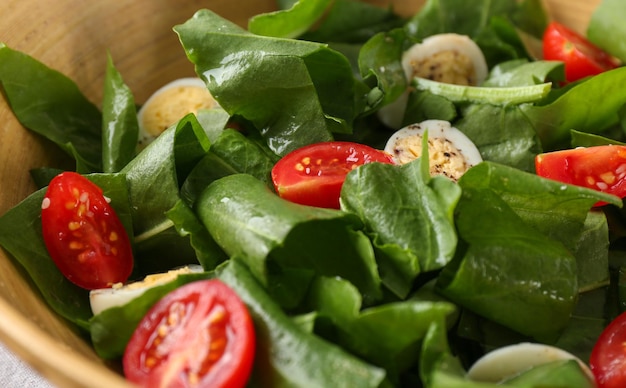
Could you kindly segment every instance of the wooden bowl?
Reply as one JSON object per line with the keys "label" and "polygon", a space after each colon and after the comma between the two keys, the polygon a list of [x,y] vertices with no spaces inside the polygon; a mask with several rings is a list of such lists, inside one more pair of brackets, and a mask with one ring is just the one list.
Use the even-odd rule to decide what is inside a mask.
{"label": "wooden bowl", "polygon": [[[275,5],[275,0],[192,0],[181,2],[173,0],[127,0],[105,1],[59,0],[51,3],[45,0],[3,0],[2,15],[0,19],[0,40],[12,48],[26,53],[70,77],[96,105],[100,106],[107,51],[111,53],[117,67],[134,93],[137,102],[141,103],[155,90],[170,80],[193,73],[192,66],[187,60],[171,27],[188,19],[199,8],[209,8],[243,26],[251,15],[272,10]],[[61,387],[122,387],[127,384],[116,369],[100,360],[89,345],[48,308],[19,266],[0,249],[0,340],[52,382]],[[19,124],[4,100],[0,100],[0,215],[36,190],[29,177],[29,169],[44,166],[71,166],[62,153],[48,141],[27,131]],[[601,0],[546,0],[547,7],[554,19],[565,23],[579,32],[585,31],[591,12]],[[398,0],[396,9],[400,14],[411,15],[424,1]],[[389,1],[369,0],[381,6]]]}

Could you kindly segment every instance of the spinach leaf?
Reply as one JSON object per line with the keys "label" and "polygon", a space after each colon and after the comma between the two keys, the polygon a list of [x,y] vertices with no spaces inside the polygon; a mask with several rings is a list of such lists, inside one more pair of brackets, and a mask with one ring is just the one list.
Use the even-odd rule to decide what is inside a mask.
{"label": "spinach leaf", "polygon": [[102,164],[104,172],[118,172],[134,158],[139,132],[135,102],[132,92],[124,82],[120,74],[114,66],[112,58],[108,56],[103,95],[102,140]]}
{"label": "spinach leaf", "polygon": [[399,29],[377,34],[365,43],[359,52],[358,61],[358,65],[361,74],[366,80],[373,75],[377,82],[377,87],[369,93],[368,104],[372,109],[389,104],[394,101],[404,93],[408,85],[401,62],[404,41],[406,38],[404,31]]}
{"label": "spinach leaf", "polygon": [[380,281],[370,241],[361,231],[362,224],[356,216],[341,211],[305,206],[283,200],[274,193],[261,181],[247,174],[233,174],[217,180],[209,185],[198,198],[195,209],[200,219],[218,244],[231,257],[246,263],[256,278],[269,289],[269,293],[284,307],[296,307],[302,300],[310,282],[316,276],[340,276],[352,282],[364,296],[365,303],[370,304],[381,298]]}
{"label": "spinach leaf", "polygon": [[198,261],[206,271],[212,270],[220,263],[228,259],[228,257],[213,239],[191,208],[183,201],[183,200],[179,200],[175,206],[166,213],[168,218],[173,222],[176,229],[181,236],[188,236],[190,245],[194,250]]}
{"label": "spinach leaf", "polygon": [[209,147],[209,142],[204,131],[192,113],[164,132],[121,170],[127,176],[130,198],[132,205],[135,249],[137,266],[144,274],[167,271],[173,267],[198,262],[195,253],[187,239],[179,235],[172,222],[167,216],[167,212],[180,200],[179,187],[196,164],[204,157]]}
{"label": "spinach leaf", "polygon": [[523,110],[524,105],[500,106],[489,104],[470,104],[461,108],[460,117],[453,124],[471,139],[478,149],[484,160],[517,168],[523,171],[533,172],[535,156],[541,152],[541,145],[532,122],[529,121]]}
{"label": "spinach leaf", "polygon": [[252,34],[207,10],[201,10],[185,23],[175,27],[188,57],[195,66],[197,72],[206,82],[212,94],[229,114],[243,117],[256,126],[275,153],[282,155],[303,145],[332,139],[331,132],[350,132],[352,121],[360,111],[359,105],[363,103],[355,92],[358,88],[349,62],[344,56],[322,44],[293,40],[264,37]]}
{"label": "spinach leaf", "polygon": [[[589,209],[602,197],[609,199],[613,196],[541,178],[512,168],[485,162],[470,169],[459,181],[463,194],[457,206],[456,223],[460,238],[468,245],[464,251],[460,251],[457,259],[445,268],[439,278],[438,285],[443,295],[477,313],[527,336],[544,341],[554,341],[569,322],[579,290],[576,259],[568,248],[575,247],[579,241]],[[612,203],[619,203],[616,198],[611,198]]]}
{"label": "spinach leaf", "polygon": [[619,0],[604,0],[600,2],[591,15],[587,29],[587,38],[598,46],[622,61],[626,61],[626,46],[624,43],[624,36],[626,36],[626,27],[623,22],[626,17],[626,10],[623,3]]}
{"label": "spinach leaf", "polygon": [[[50,257],[43,241],[41,219],[41,204],[47,189],[43,188],[32,194],[0,217],[0,244],[20,265],[24,269],[51,309],[72,323],[85,330],[89,328],[88,321],[92,314],[89,302],[89,292],[76,286],[64,277]],[[130,209],[126,181],[123,175],[95,174],[87,177],[102,188],[105,195],[111,199],[111,205],[124,224],[130,234],[133,234],[130,225]]]}
{"label": "spinach leaf", "polygon": [[[80,91],[75,83],[64,75],[50,68],[26,54],[11,49],[0,42],[0,83],[5,96],[13,112],[24,127],[49,139],[76,160],[76,170],[81,173],[102,172],[102,141],[101,136],[102,119],[100,111]],[[33,86],[25,89],[25,85]]]}
{"label": "spinach leaf", "polygon": [[381,304],[361,310],[361,300],[359,292],[350,283],[338,278],[320,277],[313,283],[308,298],[310,307],[317,312],[317,316],[331,322],[338,332],[330,340],[374,364],[385,368],[390,379],[395,380],[403,372],[415,365],[421,343],[431,323],[452,314],[455,310],[455,306],[447,302],[436,302],[413,299],[406,301]]}
{"label": "spinach leaf", "polygon": [[234,289],[247,306],[254,320],[257,348],[255,356],[255,364],[250,385],[259,387],[280,386],[317,386],[321,387],[340,386],[379,387],[385,383],[385,371],[361,360],[335,345],[303,330],[292,320],[288,318],[248,269],[236,260],[230,260],[216,270],[216,276]]}
{"label": "spinach leaf", "polygon": [[421,158],[414,162],[401,166],[372,163],[364,165],[349,173],[342,189],[341,198],[342,209],[357,214],[365,224],[365,230],[370,236],[376,249],[383,284],[401,298],[406,297],[416,276],[421,273],[440,269],[452,259],[456,249],[457,237],[454,222],[452,217],[456,203],[461,195],[459,187],[447,178],[439,177],[430,177],[428,170],[428,158]]}
{"label": "spinach leaf", "polygon": [[237,173],[245,173],[253,176],[271,186],[270,172],[278,157],[255,141],[235,130],[228,129],[223,131],[214,141],[205,157],[194,167],[181,188],[181,195],[187,204],[192,206],[201,192],[213,181],[225,176]]}
{"label": "spinach leaf", "polygon": [[460,237],[469,245],[459,261],[445,268],[438,280],[441,293],[454,302],[505,326],[541,341],[554,341],[567,324],[574,307],[578,290],[576,262],[571,253],[560,244],[524,223],[506,204],[500,197],[487,190],[474,190],[464,187],[462,200],[458,204],[457,223]]}
{"label": "spinach leaf", "polygon": [[335,0],[333,4],[319,25],[302,35],[301,39],[319,42],[325,42],[361,44],[380,32],[384,32],[389,31],[395,28],[400,28],[405,21],[396,15],[391,8],[387,9],[361,1],[349,0]]}
{"label": "spinach leaf", "polygon": [[323,16],[325,12],[332,2],[331,0],[299,0],[289,9],[266,13],[254,16],[249,20],[248,27],[248,31],[255,34],[260,35],[284,38],[295,38],[307,31]]}
{"label": "spinach leaf", "polygon": [[465,376],[465,371],[458,358],[452,355],[447,338],[447,327],[444,319],[440,318],[431,322],[426,333],[421,350],[420,357],[420,364],[419,373],[422,381],[429,387],[450,387],[485,388],[484,384],[468,382]]}
{"label": "spinach leaf", "polygon": [[566,147],[569,145],[569,136],[572,129],[582,132],[600,134],[614,126],[619,124],[621,118],[618,113],[626,104],[626,94],[621,86],[626,82],[626,68],[619,68],[598,75],[576,84],[547,105],[538,104],[523,106],[523,111],[529,118],[533,124],[545,151]]}
{"label": "spinach leaf", "polygon": [[487,87],[521,87],[542,84],[548,81],[558,81],[563,80],[564,67],[562,62],[554,61],[535,61],[529,62],[524,58],[519,60],[513,60],[501,63],[496,66],[491,70],[488,79],[480,86]]}

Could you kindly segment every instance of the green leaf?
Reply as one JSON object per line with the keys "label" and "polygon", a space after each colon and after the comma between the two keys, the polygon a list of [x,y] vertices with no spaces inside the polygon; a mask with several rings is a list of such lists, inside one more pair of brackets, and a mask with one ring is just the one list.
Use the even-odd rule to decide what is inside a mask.
{"label": "green leaf", "polygon": [[112,59],[109,54],[106,71],[103,95],[102,140],[102,163],[104,172],[118,172],[135,157],[139,130],[135,102],[132,92],[124,82],[121,75],[115,68]]}
{"label": "green leaf", "polygon": [[205,157],[195,166],[185,181],[181,189],[181,195],[188,205],[192,206],[202,191],[214,180],[236,173],[245,173],[253,176],[271,186],[270,172],[278,157],[267,148],[236,130],[228,129],[222,131],[214,141]]}
{"label": "green leaf", "polygon": [[364,296],[364,300],[369,304],[381,297],[380,282],[370,241],[360,230],[362,224],[355,215],[335,210],[304,206],[283,200],[274,193],[261,181],[247,174],[235,174],[217,180],[207,187],[196,202],[196,210],[200,219],[216,241],[229,256],[245,262],[255,276],[284,307],[294,307],[300,302],[313,276],[341,276],[353,283]]}
{"label": "green leaf", "polygon": [[416,364],[418,354],[418,350],[431,322],[437,321],[450,315],[455,311],[455,306],[446,302],[433,302],[414,299],[407,301],[383,304],[361,310],[361,299],[358,290],[343,279],[321,277],[313,283],[309,297],[310,308],[316,310],[319,318],[325,318],[338,328],[333,341],[369,361],[386,369],[390,377],[398,375]]}
{"label": "green leaf", "polygon": [[327,9],[332,2],[331,0],[298,0],[289,10],[281,10],[262,14],[254,16],[249,20],[248,29],[253,34],[284,38],[295,38],[301,35],[317,22],[324,14]]}
{"label": "green leaf", "polygon": [[196,256],[187,238],[182,237],[175,229],[173,222],[167,216],[167,212],[174,207],[181,198],[179,194],[179,179],[182,184],[193,167],[205,156],[209,146],[209,142],[203,129],[191,113],[164,132],[125,167],[122,172],[126,174],[129,183],[133,214],[133,227],[135,231],[136,257],[139,268],[147,274],[151,272],[161,272],[171,268],[197,262]]}
{"label": "green leaf", "polygon": [[359,52],[358,65],[361,75],[365,78],[372,76],[376,77],[377,85],[377,89],[382,92],[381,99],[368,102],[374,109],[378,106],[383,106],[388,104],[395,100],[404,93],[408,85],[401,62],[401,59],[404,48],[404,41],[406,37],[402,29],[397,29],[391,31],[377,34],[365,43]]}
{"label": "green leaf", "polygon": [[457,260],[445,268],[437,283],[443,295],[477,313],[527,336],[546,341],[555,340],[568,323],[579,290],[577,263],[570,249],[580,242],[589,210],[602,194],[593,190],[566,185],[507,167],[485,162],[470,169],[459,181],[463,195],[457,207],[456,223],[460,238],[467,243],[467,248]]}
{"label": "green leaf", "polygon": [[190,207],[180,200],[175,206],[166,213],[168,218],[173,222],[178,232],[182,236],[188,236],[190,240],[190,244],[194,249],[199,262],[206,271],[212,270],[220,263],[228,259],[228,257],[216,243],[202,224]]}
{"label": "green leaf", "polygon": [[391,8],[384,8],[377,5],[355,0],[335,0],[325,16],[321,22],[308,32],[302,35],[301,39],[319,42],[348,43],[361,44],[380,32],[385,32],[400,27],[404,20],[397,16]]}
{"label": "green leaf", "polygon": [[619,110],[626,104],[626,95],[622,86],[626,81],[626,68],[620,68],[605,72],[579,83],[568,89],[555,100],[546,105],[523,106],[523,110],[535,127],[537,133],[541,140],[545,151],[553,150],[560,147],[569,145],[570,130],[574,129],[581,132],[600,134],[620,122]]}
{"label": "green leaf", "polygon": [[455,126],[471,139],[478,149],[484,160],[517,168],[523,171],[533,172],[535,156],[541,152],[541,145],[532,123],[524,113],[523,105],[499,106],[488,104],[472,104],[462,109],[461,118],[454,122]]}
{"label": "green leaf", "polygon": [[604,0],[600,2],[591,15],[587,29],[587,38],[598,46],[622,61],[626,61],[626,47],[623,37],[626,36],[626,27],[623,22],[626,17],[626,10],[623,3],[619,0]]}
{"label": "green leaf", "polygon": [[452,213],[461,193],[459,188],[454,182],[442,177],[430,177],[428,170],[424,171],[422,161],[427,158],[401,166],[373,163],[364,165],[349,173],[342,189],[341,198],[342,209],[357,214],[365,224],[365,229],[370,236],[376,247],[383,283],[400,297],[405,297],[409,291],[414,279],[418,274],[439,269],[446,265],[454,255],[457,239]]}
{"label": "green leaf", "polygon": [[331,132],[350,132],[352,122],[358,113],[358,97],[355,92],[356,85],[350,64],[346,57],[322,44],[302,41],[264,37],[252,34],[207,10],[201,10],[185,23],[175,27],[188,57],[195,66],[196,71],[206,82],[212,94],[229,114],[244,117],[258,129],[274,152],[281,155],[307,144],[332,139]]}
{"label": "green leaf", "polygon": [[0,42],[0,83],[11,108],[22,125],[52,141],[76,160],[76,170],[82,173],[102,171],[102,141],[101,136],[102,119],[100,111],[80,91],[75,83],[64,75],[48,67],[44,64],[25,54],[11,49]]}
{"label": "green leaf", "polygon": [[556,61],[535,61],[529,62],[524,59],[519,60],[515,60],[502,63],[496,66],[491,70],[488,79],[480,86],[487,87],[521,87],[542,84],[547,80],[561,80],[564,69],[563,63]]}
{"label": "green leaf", "polygon": [[257,346],[255,357],[255,366],[252,374],[251,385],[263,387],[274,386],[313,386],[324,387],[339,386],[380,387],[385,378],[385,372],[380,368],[368,364],[337,346],[303,330],[281,310],[247,268],[235,260],[231,260],[217,269],[217,277],[231,287],[245,303],[254,321]]}
{"label": "green leaf", "polygon": [[546,97],[552,86],[551,83],[534,84],[530,86],[491,87],[473,86],[467,86],[438,82],[422,78],[414,78],[413,83],[417,90],[425,90],[437,95],[444,97],[455,103],[465,103],[469,102],[473,103],[499,105],[513,105],[538,101]]}

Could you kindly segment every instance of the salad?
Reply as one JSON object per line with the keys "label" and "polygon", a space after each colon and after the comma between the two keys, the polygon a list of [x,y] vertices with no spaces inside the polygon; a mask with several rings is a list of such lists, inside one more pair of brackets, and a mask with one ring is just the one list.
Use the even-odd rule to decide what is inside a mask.
{"label": "salad", "polygon": [[[75,171],[64,172],[54,166],[42,166],[30,174],[40,189],[0,217],[0,245],[24,268],[51,309],[86,335],[101,358],[132,365],[139,323],[155,311],[162,317],[161,305],[212,295],[244,323],[249,315],[254,328],[233,334],[247,343],[229,369],[246,379],[228,383],[255,386],[399,386],[460,387],[516,386],[591,387],[595,384],[576,361],[555,361],[494,383],[471,380],[467,371],[483,355],[508,345],[528,342],[552,345],[585,361],[603,359],[592,351],[597,342],[612,351],[605,329],[624,309],[622,274],[624,261],[622,195],[602,169],[611,168],[618,182],[621,163],[588,163],[604,155],[612,161],[624,140],[625,70],[617,60],[626,60],[618,39],[602,30],[623,10],[616,0],[605,0],[594,13],[588,35],[611,60],[572,76],[570,59],[542,60],[529,48],[554,29],[540,1],[499,1],[429,0],[416,15],[404,20],[389,10],[355,1],[279,1],[280,11],[252,17],[247,30],[204,8],[174,29],[186,55],[218,104],[181,118],[138,152],[139,123],[133,94],[109,58],[101,109],[89,102],[70,79],[25,54],[0,43],[0,82],[4,95],[22,125],[50,139],[75,160]],[[401,126],[436,120],[449,122],[474,143],[483,160],[469,167],[457,181],[430,174],[426,131],[419,157],[404,164],[374,162],[352,167],[341,184],[339,208],[300,205],[278,196],[271,171],[287,154],[328,141],[356,143],[381,151],[396,129],[382,122],[380,111],[404,98]],[[56,262],[71,255],[46,244],[49,229],[73,224],[66,211],[51,217],[45,215],[64,194],[49,194],[62,175],[81,188],[86,177],[101,202],[102,217],[113,209],[120,223],[106,234],[111,252],[131,250],[133,265],[102,282],[72,281]],[[436,34],[466,35],[481,48],[489,73],[480,85],[452,85],[425,78],[406,78],[400,58],[408,48]],[[92,312],[89,289],[127,282],[190,265],[200,265],[202,270],[185,272],[152,287],[126,303]],[[538,175],[538,171],[562,169],[551,152],[573,152],[583,178],[564,182]],[[187,334],[183,348],[207,343]],[[194,378],[200,380],[209,367],[199,364]],[[129,237],[130,248],[116,244],[121,234]],[[90,266],[73,278],[100,271]],[[591,157],[581,157],[578,146],[591,150]]]}

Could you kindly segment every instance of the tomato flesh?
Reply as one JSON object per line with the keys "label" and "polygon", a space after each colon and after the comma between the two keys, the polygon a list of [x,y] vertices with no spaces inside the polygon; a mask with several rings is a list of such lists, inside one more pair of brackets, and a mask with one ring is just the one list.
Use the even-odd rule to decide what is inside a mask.
{"label": "tomato flesh", "polygon": [[295,203],[312,206],[339,209],[339,198],[343,184],[348,173],[359,166],[373,162],[393,164],[392,156],[384,152],[362,144],[349,142],[333,141],[312,144],[293,151],[279,160],[273,168],[271,174],[275,189],[280,197]]}
{"label": "tomato flesh", "polygon": [[626,313],[622,313],[609,324],[603,331],[593,347],[589,362],[597,384],[599,388],[619,388],[626,387]]}
{"label": "tomato flesh", "polygon": [[566,82],[572,82],[588,76],[596,75],[608,70],[616,68],[619,63],[610,55],[576,32],[569,29],[563,25],[557,22],[551,22],[545,30],[543,38],[543,55],[545,60],[554,60],[564,62]]}
{"label": "tomato flesh", "polygon": [[99,187],[82,175],[72,172],[64,172],[53,178],[48,187],[42,205],[41,215],[43,239],[49,254],[62,274],[69,280],[82,288],[93,289],[108,287],[113,284],[126,281],[133,270],[133,258],[130,240],[120,220]]}
{"label": "tomato flesh", "polygon": [[234,291],[220,280],[212,279],[189,283],[172,291],[154,305],[144,317],[133,334],[126,348],[123,358],[123,367],[126,378],[132,382],[145,387],[165,386],[170,387],[245,387],[253,366],[255,347],[255,336],[253,324],[246,307]]}
{"label": "tomato flesh", "polygon": [[584,187],[615,195],[621,198],[626,197],[626,146],[616,145],[607,145],[556,151],[537,155],[535,161],[536,173],[541,176],[565,183]]}

